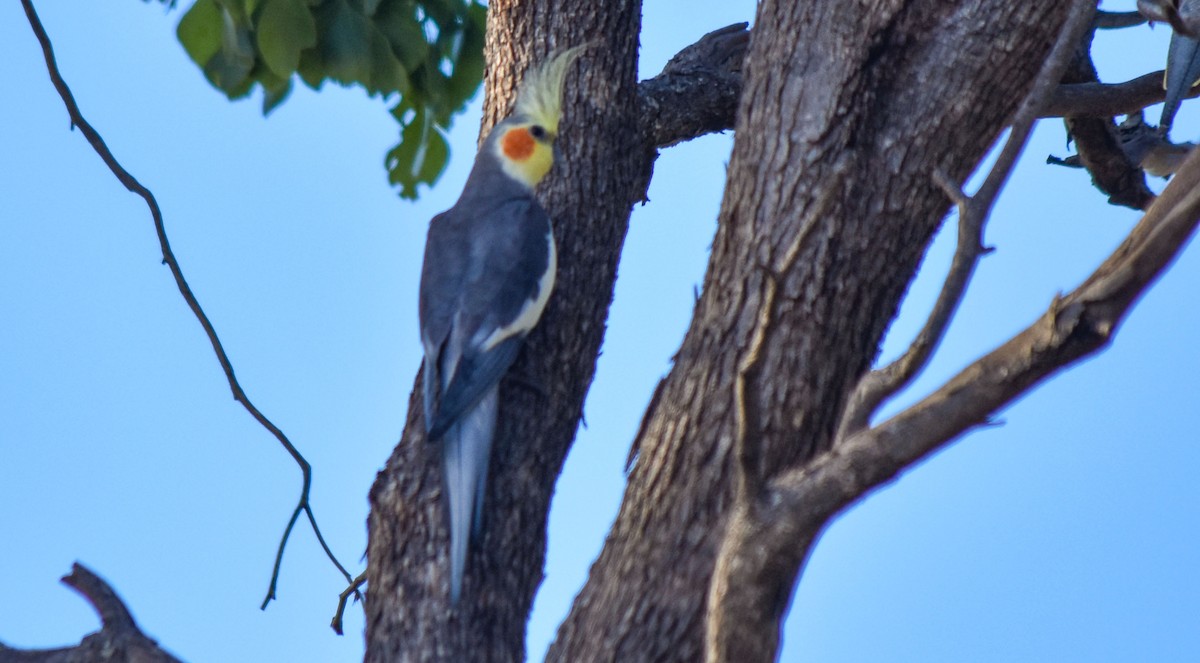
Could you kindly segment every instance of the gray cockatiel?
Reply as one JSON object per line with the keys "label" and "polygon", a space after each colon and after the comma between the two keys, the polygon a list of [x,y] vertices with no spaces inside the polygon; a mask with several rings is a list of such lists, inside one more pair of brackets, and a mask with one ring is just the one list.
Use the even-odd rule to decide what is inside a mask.
{"label": "gray cockatiel", "polygon": [[556,250],[549,217],[534,196],[534,188],[550,169],[561,110],[561,90],[566,70],[579,54],[578,47],[555,56],[523,81],[513,113],[494,127],[482,145],[460,198],[450,209],[434,217],[429,228],[420,285],[419,308],[421,338],[424,348],[424,417],[429,440],[443,445],[444,491],[449,517],[450,551],[450,597],[455,603],[460,596],[471,539],[479,536],[489,460],[497,421],[499,382],[517,356],[525,336],[536,325],[553,289],[556,269]]}

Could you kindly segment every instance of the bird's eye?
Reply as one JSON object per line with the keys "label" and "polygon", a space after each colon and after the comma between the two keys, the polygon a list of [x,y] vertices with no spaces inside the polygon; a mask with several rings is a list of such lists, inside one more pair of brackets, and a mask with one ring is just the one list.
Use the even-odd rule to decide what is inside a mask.
{"label": "bird's eye", "polygon": [[547,134],[545,128],[540,125],[535,125],[531,126],[529,130],[531,135],[536,139],[541,140],[546,138]]}

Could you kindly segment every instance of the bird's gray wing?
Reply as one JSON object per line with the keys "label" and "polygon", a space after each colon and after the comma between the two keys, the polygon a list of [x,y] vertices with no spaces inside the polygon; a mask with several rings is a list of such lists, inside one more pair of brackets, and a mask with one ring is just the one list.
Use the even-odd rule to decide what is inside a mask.
{"label": "bird's gray wing", "polygon": [[425,355],[423,387],[425,424],[428,432],[432,423],[443,379],[444,354],[458,305],[459,294],[462,289],[469,255],[465,224],[453,208],[436,216],[431,220],[426,243],[419,290],[419,312],[420,333]]}
{"label": "bird's gray wing", "polygon": [[440,374],[442,390],[428,429],[433,440],[445,432],[466,411],[473,407],[488,389],[497,383],[515,360],[522,340],[537,321],[537,315],[530,315],[533,302],[544,303],[553,282],[554,257],[549,218],[532,197],[512,200],[488,213],[487,224],[477,224],[470,240],[472,251],[458,295],[456,309],[437,369]]}

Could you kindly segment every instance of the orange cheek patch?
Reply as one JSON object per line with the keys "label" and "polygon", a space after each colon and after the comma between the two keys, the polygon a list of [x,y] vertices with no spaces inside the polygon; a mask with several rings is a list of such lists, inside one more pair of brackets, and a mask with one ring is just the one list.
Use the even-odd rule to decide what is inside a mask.
{"label": "orange cheek patch", "polygon": [[518,128],[507,131],[502,138],[501,143],[503,153],[509,158],[516,161],[523,161],[529,158],[533,153],[535,146],[535,140],[526,128]]}

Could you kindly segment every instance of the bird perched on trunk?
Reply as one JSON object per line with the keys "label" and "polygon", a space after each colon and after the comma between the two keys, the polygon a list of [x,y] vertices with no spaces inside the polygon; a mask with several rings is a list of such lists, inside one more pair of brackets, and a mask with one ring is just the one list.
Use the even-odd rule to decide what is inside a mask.
{"label": "bird perched on trunk", "polygon": [[489,459],[496,427],[499,382],[518,354],[523,340],[539,320],[555,283],[556,251],[549,217],[534,196],[534,189],[552,166],[566,71],[579,54],[579,46],[556,55],[524,78],[513,112],[493,128],[480,149],[461,196],[452,208],[434,217],[429,226],[419,293],[420,332],[424,350],[424,414],[428,440],[442,442],[444,491],[449,517],[450,551],[450,596],[458,602],[471,539],[479,536]]}

